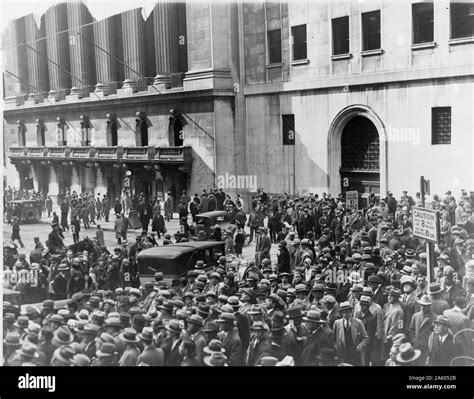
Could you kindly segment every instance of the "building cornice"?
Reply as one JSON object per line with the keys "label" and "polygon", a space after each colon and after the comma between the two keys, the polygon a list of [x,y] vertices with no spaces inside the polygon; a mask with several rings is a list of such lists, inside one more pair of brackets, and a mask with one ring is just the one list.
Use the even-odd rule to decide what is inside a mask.
{"label": "building cornice", "polygon": [[274,93],[303,91],[332,89],[333,88],[385,84],[403,82],[442,79],[457,77],[474,77],[474,64],[461,65],[426,68],[371,73],[367,73],[356,75],[347,75],[297,81],[249,85],[244,86],[244,96],[250,96]]}

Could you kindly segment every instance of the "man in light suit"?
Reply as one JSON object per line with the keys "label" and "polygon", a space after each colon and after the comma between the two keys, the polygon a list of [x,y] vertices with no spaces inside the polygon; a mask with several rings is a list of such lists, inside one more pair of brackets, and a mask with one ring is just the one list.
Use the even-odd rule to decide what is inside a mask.
{"label": "man in light suit", "polygon": [[451,326],[447,317],[441,314],[433,323],[434,325],[434,331],[429,338],[428,349],[428,355],[427,366],[450,366],[453,358],[460,355],[461,351],[458,345],[454,343],[453,337],[448,331]]}
{"label": "man in light suit", "polygon": [[413,344],[414,348],[421,351],[421,356],[419,362],[420,365],[426,365],[426,363],[428,352],[428,344],[429,338],[433,331],[433,323],[436,319],[437,315],[432,311],[431,306],[432,303],[429,295],[424,295],[417,303],[421,306],[421,310],[413,315],[411,321],[409,328],[409,336]]}
{"label": "man in light suit", "polygon": [[383,350],[383,357],[387,358],[392,344],[392,338],[397,334],[403,331],[404,325],[403,326],[404,314],[403,309],[401,305],[399,300],[401,295],[400,289],[396,288],[392,288],[388,295],[389,302],[385,304],[384,309],[384,337],[385,335]]}
{"label": "man in light suit", "polygon": [[340,361],[351,364],[355,366],[361,366],[365,364],[365,349],[369,341],[369,338],[362,321],[352,316],[353,308],[349,302],[341,302],[339,310],[342,315],[342,318],[335,321],[334,326],[334,333],[336,344],[336,350]]}

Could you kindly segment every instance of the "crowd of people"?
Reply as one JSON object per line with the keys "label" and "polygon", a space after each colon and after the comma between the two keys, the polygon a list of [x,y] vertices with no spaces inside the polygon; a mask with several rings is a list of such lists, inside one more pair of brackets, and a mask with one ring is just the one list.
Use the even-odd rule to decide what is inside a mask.
{"label": "crowd of people", "polygon": [[[128,209],[137,209],[143,231],[131,246],[116,229],[117,246],[110,253],[100,239],[88,251],[78,247],[63,248],[60,221],[53,221],[53,229],[48,238],[49,254],[30,264],[22,254],[11,270],[36,270],[41,290],[35,298],[42,309],[29,304],[19,315],[13,312],[9,303],[4,303],[4,365],[99,366],[329,366],[339,365],[366,366],[450,366],[474,357],[472,335],[474,331],[474,220],[471,207],[472,199],[464,190],[458,200],[448,191],[443,198],[434,195],[426,204],[427,208],[439,210],[441,217],[441,239],[435,246],[435,268],[429,277],[425,242],[412,234],[412,207],[422,205],[419,193],[413,198],[405,191],[398,200],[390,191],[384,199],[371,195],[364,210],[346,208],[343,196],[309,194],[294,198],[286,194],[269,196],[260,189],[249,205],[251,212],[246,215],[241,197],[233,199],[218,189],[190,198],[184,191],[177,205],[181,228],[173,237],[156,220],[161,214],[161,205],[142,196]],[[196,214],[212,210],[227,210],[237,227],[235,235],[213,233],[208,239],[226,241],[225,252],[210,270],[201,259],[182,278],[170,281],[159,271],[152,281],[140,281],[136,271],[137,253],[150,246],[200,239],[200,232],[193,229]],[[243,259],[240,236],[245,229],[249,230],[249,243],[255,242],[255,257]],[[164,204],[165,222],[171,219],[175,200],[169,195]],[[147,234],[150,223],[164,235],[162,244]],[[94,198],[77,198],[77,208],[85,208]],[[129,211],[117,207],[114,211],[118,220]],[[66,300],[66,306],[57,307],[57,300]]]}

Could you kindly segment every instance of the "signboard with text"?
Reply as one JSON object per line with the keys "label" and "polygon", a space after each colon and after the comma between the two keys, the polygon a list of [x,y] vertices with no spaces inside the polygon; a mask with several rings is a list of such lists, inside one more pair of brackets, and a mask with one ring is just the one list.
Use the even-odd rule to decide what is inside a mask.
{"label": "signboard with text", "polygon": [[346,207],[347,209],[351,209],[353,208],[358,209],[358,191],[346,191]]}
{"label": "signboard with text", "polygon": [[439,215],[437,211],[425,209],[426,208],[413,207],[413,235],[419,238],[424,239],[430,242],[437,243],[439,239]]}

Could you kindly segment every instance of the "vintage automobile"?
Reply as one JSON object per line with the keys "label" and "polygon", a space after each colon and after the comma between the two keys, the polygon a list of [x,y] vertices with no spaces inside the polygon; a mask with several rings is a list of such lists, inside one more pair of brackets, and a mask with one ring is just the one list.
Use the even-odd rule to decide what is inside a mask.
{"label": "vintage automobile", "polygon": [[41,220],[42,206],[40,202],[36,200],[14,200],[7,203],[11,206],[14,211],[18,206],[21,211],[21,221],[29,222],[32,223]]}
{"label": "vintage automobile", "polygon": [[200,231],[204,231],[206,240],[212,234],[216,225],[220,227],[223,233],[227,230],[230,230],[233,235],[237,227],[236,225],[231,223],[230,220],[229,213],[225,211],[213,211],[211,212],[202,213],[196,215],[196,222],[195,227],[197,235]]}
{"label": "vintage automobile", "polygon": [[224,243],[215,241],[198,241],[194,242],[184,242],[146,249],[141,251],[137,258],[139,278],[142,285],[148,281],[153,281],[155,272],[162,272],[166,283],[170,285],[173,279],[177,279],[186,275],[188,270],[192,270],[198,260],[202,260],[206,265],[205,271],[210,270],[217,262],[220,256],[224,255]]}

